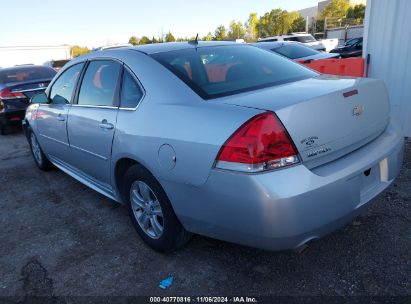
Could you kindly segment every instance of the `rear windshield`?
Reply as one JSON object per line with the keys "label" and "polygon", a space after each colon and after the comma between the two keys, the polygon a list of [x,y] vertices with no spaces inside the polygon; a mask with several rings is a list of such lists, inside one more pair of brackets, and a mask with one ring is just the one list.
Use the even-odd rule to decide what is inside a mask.
{"label": "rear windshield", "polygon": [[307,35],[303,36],[296,36],[284,38],[285,41],[296,41],[301,43],[305,43],[314,42],[317,40],[311,35]]}
{"label": "rear windshield", "polygon": [[277,48],[271,49],[275,52],[284,56],[288,58],[293,59],[301,58],[316,55],[320,52],[318,52],[305,46],[298,44],[292,44],[288,45],[285,45]]}
{"label": "rear windshield", "polygon": [[8,68],[0,71],[0,83],[5,84],[30,81],[44,79],[52,79],[56,73],[52,68],[44,67],[32,66],[34,67],[24,67]]}
{"label": "rear windshield", "polygon": [[182,80],[204,99],[210,99],[259,89],[304,79],[317,75],[316,73],[287,59],[270,52],[252,46],[242,45],[235,45],[231,46],[220,46],[196,48],[174,51],[152,54],[151,56],[167,68]]}

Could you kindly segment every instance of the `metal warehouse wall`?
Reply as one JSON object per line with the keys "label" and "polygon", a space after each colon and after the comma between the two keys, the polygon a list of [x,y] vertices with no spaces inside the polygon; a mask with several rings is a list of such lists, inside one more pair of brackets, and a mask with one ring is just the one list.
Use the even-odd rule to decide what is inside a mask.
{"label": "metal warehouse wall", "polygon": [[364,37],[364,57],[371,53],[371,59],[369,71],[369,77],[384,79],[390,95],[392,115],[398,118],[403,127],[405,136],[411,137],[411,0],[368,0],[367,3]]}

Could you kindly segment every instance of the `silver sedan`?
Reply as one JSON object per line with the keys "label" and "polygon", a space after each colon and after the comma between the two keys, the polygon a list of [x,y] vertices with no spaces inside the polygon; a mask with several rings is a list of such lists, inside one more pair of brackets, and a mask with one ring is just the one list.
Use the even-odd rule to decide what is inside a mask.
{"label": "silver sedan", "polygon": [[370,79],[343,78],[321,75],[280,56],[252,46],[225,42],[190,42],[157,44],[100,51],[73,60],[59,72],[43,94],[36,95],[26,113],[24,126],[37,166],[44,171],[56,167],[93,189],[128,207],[133,224],[142,239],[157,251],[169,252],[185,244],[193,233],[250,246],[273,250],[296,249],[342,226],[367,207],[372,199],[392,183],[401,168],[403,153],[403,136],[397,123],[391,118],[387,93],[382,81]]}

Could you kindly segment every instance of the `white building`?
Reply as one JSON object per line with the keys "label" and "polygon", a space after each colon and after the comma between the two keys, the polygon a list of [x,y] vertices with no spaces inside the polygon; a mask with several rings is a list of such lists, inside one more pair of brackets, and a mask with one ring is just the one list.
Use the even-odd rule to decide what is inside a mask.
{"label": "white building", "polygon": [[313,20],[317,18],[318,7],[317,6],[313,6],[313,7],[306,8],[298,11],[305,20],[309,27],[310,26],[311,26],[313,22]]}
{"label": "white building", "polygon": [[0,67],[9,67],[17,65],[30,64],[43,65],[45,62],[54,60],[71,59],[70,47],[66,45],[62,46],[0,46]]}
{"label": "white building", "polygon": [[392,115],[398,118],[403,128],[405,136],[411,137],[411,35],[409,31],[411,28],[411,0],[368,0],[366,10],[364,36],[364,57],[370,54],[370,58],[369,77],[383,79],[388,89],[390,97]]}

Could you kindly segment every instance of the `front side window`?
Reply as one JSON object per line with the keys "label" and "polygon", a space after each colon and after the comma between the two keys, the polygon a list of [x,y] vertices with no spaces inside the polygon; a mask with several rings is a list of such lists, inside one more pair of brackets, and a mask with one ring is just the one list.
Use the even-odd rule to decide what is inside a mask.
{"label": "front side window", "polygon": [[141,99],[143,95],[143,93],[140,87],[130,73],[126,70],[124,70],[123,81],[122,79],[121,96],[121,102],[120,107],[125,108],[136,108]]}
{"label": "front side window", "polygon": [[270,52],[252,46],[244,45],[228,45],[224,46],[202,47],[152,54],[151,56],[171,71],[183,81],[199,95],[205,99],[215,98],[250,91],[316,76],[316,73],[287,59]]}
{"label": "front side window", "polygon": [[55,82],[52,86],[50,94],[50,99],[53,104],[67,104],[71,102],[71,100],[77,80],[82,69],[85,63],[81,63],[73,66],[64,71]]}
{"label": "front side window", "polygon": [[119,76],[121,69],[121,65],[115,61],[107,60],[98,60],[90,62],[84,75],[80,89],[78,100],[78,105],[105,106],[113,106],[114,98],[117,88]]}

